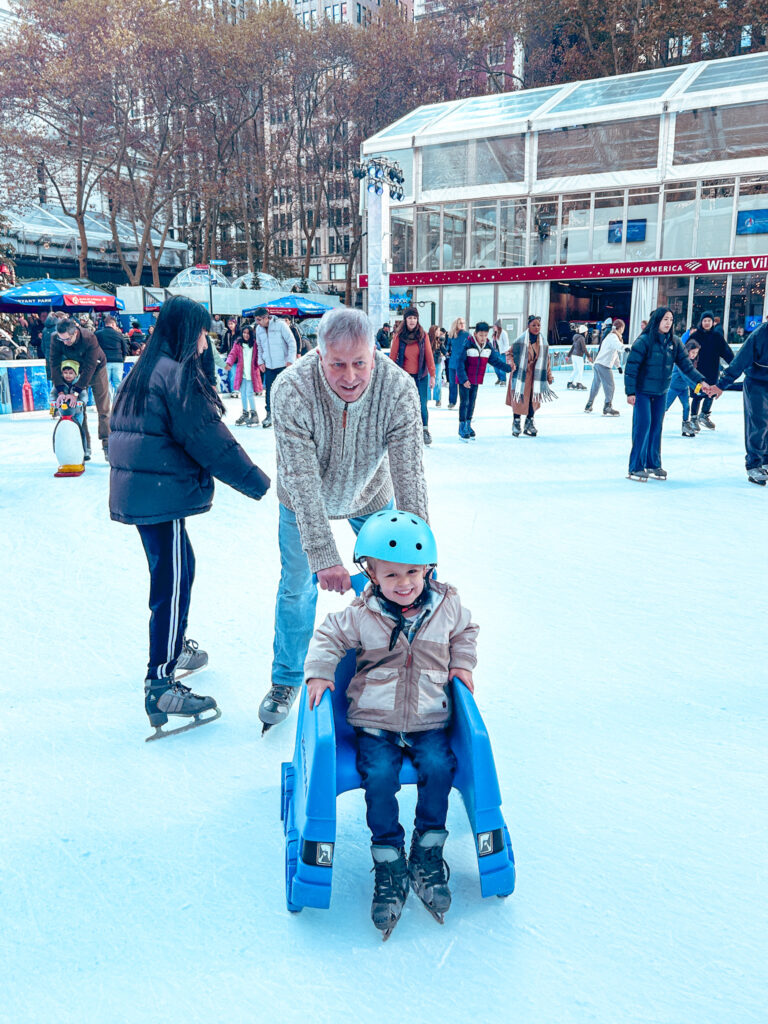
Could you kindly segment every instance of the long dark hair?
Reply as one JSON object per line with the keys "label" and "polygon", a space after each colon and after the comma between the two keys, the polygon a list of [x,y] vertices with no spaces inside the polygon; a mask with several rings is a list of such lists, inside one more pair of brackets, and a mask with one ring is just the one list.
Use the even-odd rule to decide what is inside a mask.
{"label": "long dark hair", "polygon": [[211,406],[221,414],[225,410],[215,389],[205,376],[197,346],[200,334],[211,330],[211,320],[208,312],[201,304],[178,294],[162,305],[154,330],[136,364],[119,388],[113,413],[123,412],[141,415],[145,412],[150,379],[160,357],[166,355],[181,365],[180,392],[182,407],[186,407],[193,392],[202,393]]}
{"label": "long dark hair", "polygon": [[658,307],[651,314],[646,328],[643,333],[649,336],[651,341],[655,341],[657,337],[663,338],[674,335],[674,322],[668,334],[663,334],[660,330],[659,326],[661,321],[666,314],[673,312],[667,307]]}
{"label": "long dark hair", "polygon": [[[238,341],[242,344],[248,344],[252,347],[255,343],[254,331],[250,326],[246,324],[241,329],[236,341]],[[250,338],[246,341],[244,336],[247,330]]]}

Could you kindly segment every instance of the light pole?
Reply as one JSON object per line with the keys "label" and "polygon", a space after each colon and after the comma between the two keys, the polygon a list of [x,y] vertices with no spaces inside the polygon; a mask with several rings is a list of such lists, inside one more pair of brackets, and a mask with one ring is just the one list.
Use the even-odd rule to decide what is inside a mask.
{"label": "light pole", "polygon": [[389,200],[401,201],[404,196],[404,175],[399,164],[384,157],[372,157],[358,164],[352,175],[366,183],[366,195],[368,254],[368,315],[377,330],[389,317],[389,283],[390,261],[389,230]]}

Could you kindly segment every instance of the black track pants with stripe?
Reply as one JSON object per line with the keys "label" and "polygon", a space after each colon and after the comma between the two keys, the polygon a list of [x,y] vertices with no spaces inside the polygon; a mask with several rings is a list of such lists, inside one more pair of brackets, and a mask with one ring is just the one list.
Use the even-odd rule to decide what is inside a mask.
{"label": "black track pants with stripe", "polygon": [[150,587],[149,660],[146,680],[154,680],[170,676],[181,652],[186,631],[192,587],[195,571],[195,558],[185,527],[185,519],[155,524],[137,526],[148,561],[150,573]]}

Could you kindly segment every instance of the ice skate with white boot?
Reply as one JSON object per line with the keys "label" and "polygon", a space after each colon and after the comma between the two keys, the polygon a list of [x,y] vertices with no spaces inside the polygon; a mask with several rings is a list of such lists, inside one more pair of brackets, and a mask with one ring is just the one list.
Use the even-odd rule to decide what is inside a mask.
{"label": "ice skate with white boot", "polygon": [[[222,715],[214,698],[195,694],[188,688],[171,676],[154,681],[145,681],[145,709],[150,723],[155,729],[154,733],[146,738],[147,742],[194,729],[218,719]],[[193,722],[173,729],[163,730],[162,728],[168,721],[168,715],[194,718]],[[205,711],[212,711],[215,713],[205,718],[199,717]]]}

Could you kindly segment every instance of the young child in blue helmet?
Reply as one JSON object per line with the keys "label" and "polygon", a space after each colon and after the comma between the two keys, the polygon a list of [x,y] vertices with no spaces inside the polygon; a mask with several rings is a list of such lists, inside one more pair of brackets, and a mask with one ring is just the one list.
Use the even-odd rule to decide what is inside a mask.
{"label": "young child in blue helmet", "polygon": [[[371,516],[360,530],[353,555],[371,581],[360,595],[342,612],[330,614],[315,631],[304,665],[310,710],[317,705],[326,689],[334,689],[335,668],[348,649],[356,652],[356,671],[345,693],[349,702],[347,718],[357,737],[357,765],[365,795],[375,873],[375,884],[371,916],[386,940],[399,919],[410,886],[439,923],[450,906],[449,873],[443,857],[448,800],[457,764],[446,733],[452,715],[450,679],[457,676],[472,692],[478,628],[453,587],[430,578],[437,559],[435,539],[426,521],[404,511],[384,510]],[[410,756],[418,776],[414,830],[408,860],[405,854],[405,833],[400,823],[396,795],[403,755]]]}

